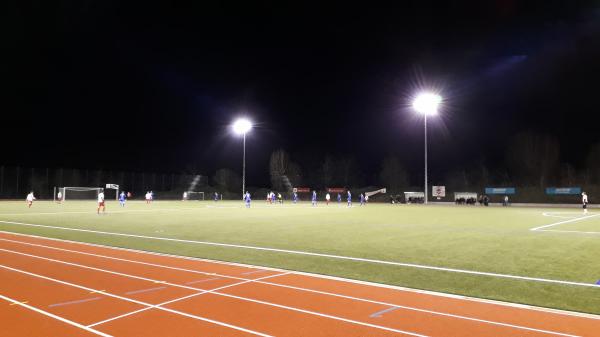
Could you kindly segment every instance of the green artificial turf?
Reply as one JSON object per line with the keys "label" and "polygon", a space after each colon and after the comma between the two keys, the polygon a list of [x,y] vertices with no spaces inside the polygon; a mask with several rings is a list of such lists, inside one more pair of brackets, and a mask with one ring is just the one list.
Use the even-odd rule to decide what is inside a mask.
{"label": "green artificial turf", "polygon": [[[555,226],[547,229],[597,231],[599,234],[529,231],[534,227],[566,220],[583,215],[579,209],[542,209],[538,208],[371,204],[365,207],[321,204],[312,208],[308,203],[276,205],[266,205],[264,201],[254,202],[250,210],[235,202],[180,202],[158,201],[150,205],[139,202],[131,202],[123,209],[114,202],[107,203],[108,214],[97,216],[94,201],[69,201],[61,205],[48,202],[36,202],[30,210],[22,202],[0,202],[0,220],[162,237],[275,248],[476,271],[594,284],[600,279],[600,216]],[[175,254],[296,270],[491,299],[600,314],[600,288],[566,285],[371,263],[259,250],[164,241],[22,226],[0,223],[0,230]],[[554,217],[543,216],[542,212],[563,212]]]}

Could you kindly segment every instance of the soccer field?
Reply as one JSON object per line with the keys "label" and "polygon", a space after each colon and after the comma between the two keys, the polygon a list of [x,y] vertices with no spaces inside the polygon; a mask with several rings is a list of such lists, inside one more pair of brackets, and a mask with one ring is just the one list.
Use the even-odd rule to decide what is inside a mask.
{"label": "soccer field", "polygon": [[108,202],[106,215],[97,215],[94,201],[70,201],[60,205],[49,202],[36,202],[30,210],[21,202],[0,202],[0,230],[115,246],[316,273],[455,294],[600,314],[600,286],[595,284],[600,278],[600,215],[593,212],[585,215],[578,209],[560,209],[447,206],[417,206],[378,204],[350,208],[336,204],[311,207],[308,203],[276,205],[267,205],[263,201],[253,202],[252,208],[246,210],[240,202],[184,202],[158,201],[150,205],[140,202],[129,202],[125,208],[120,208],[116,202]]}

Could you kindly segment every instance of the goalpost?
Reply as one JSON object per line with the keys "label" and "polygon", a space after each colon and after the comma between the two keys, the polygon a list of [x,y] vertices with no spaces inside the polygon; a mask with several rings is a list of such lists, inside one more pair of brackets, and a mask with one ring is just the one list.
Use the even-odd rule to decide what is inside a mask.
{"label": "goalpost", "polygon": [[98,194],[104,189],[100,187],[54,187],[54,196],[53,198],[55,202],[59,191],[62,195],[62,201],[66,201],[68,198],[74,200],[97,200]]}
{"label": "goalpost", "polygon": [[189,191],[185,191],[187,194],[187,199],[185,200],[189,200],[204,201],[205,199],[204,192]]}

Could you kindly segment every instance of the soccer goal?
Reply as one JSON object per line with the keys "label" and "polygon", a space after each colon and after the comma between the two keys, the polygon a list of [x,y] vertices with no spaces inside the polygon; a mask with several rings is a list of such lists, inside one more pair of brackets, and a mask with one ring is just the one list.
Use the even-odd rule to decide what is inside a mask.
{"label": "soccer goal", "polygon": [[71,200],[97,200],[98,194],[104,189],[100,187],[55,187],[54,201],[58,200],[59,194],[60,192],[62,201]]}
{"label": "soccer goal", "polygon": [[187,191],[187,200],[205,201],[205,193],[203,192]]}

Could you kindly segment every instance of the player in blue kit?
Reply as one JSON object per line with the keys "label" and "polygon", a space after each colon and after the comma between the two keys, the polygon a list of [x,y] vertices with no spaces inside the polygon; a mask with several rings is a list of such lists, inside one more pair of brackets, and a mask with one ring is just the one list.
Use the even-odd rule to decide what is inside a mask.
{"label": "player in blue kit", "polygon": [[337,202],[340,203],[341,203],[342,198],[339,192],[337,195]]}
{"label": "player in blue kit", "polygon": [[245,202],[246,208],[250,208],[251,198],[250,193],[247,191],[244,196],[244,200]]}
{"label": "player in blue kit", "polygon": [[124,207],[125,205],[126,200],[126,196],[124,191],[122,191],[119,196],[119,200],[118,198],[121,207]]}
{"label": "player in blue kit", "polygon": [[312,206],[316,206],[317,202],[317,196],[316,191],[313,190],[312,199],[311,198],[312,204]]}
{"label": "player in blue kit", "polygon": [[360,206],[363,206],[365,202],[365,198],[363,194],[361,192],[360,197]]}
{"label": "player in blue kit", "polygon": [[350,190],[348,190],[347,193],[347,199],[348,207],[351,207],[352,203],[352,199]]}
{"label": "player in blue kit", "polygon": [[296,204],[298,200],[298,196],[296,192],[293,192],[293,203]]}

